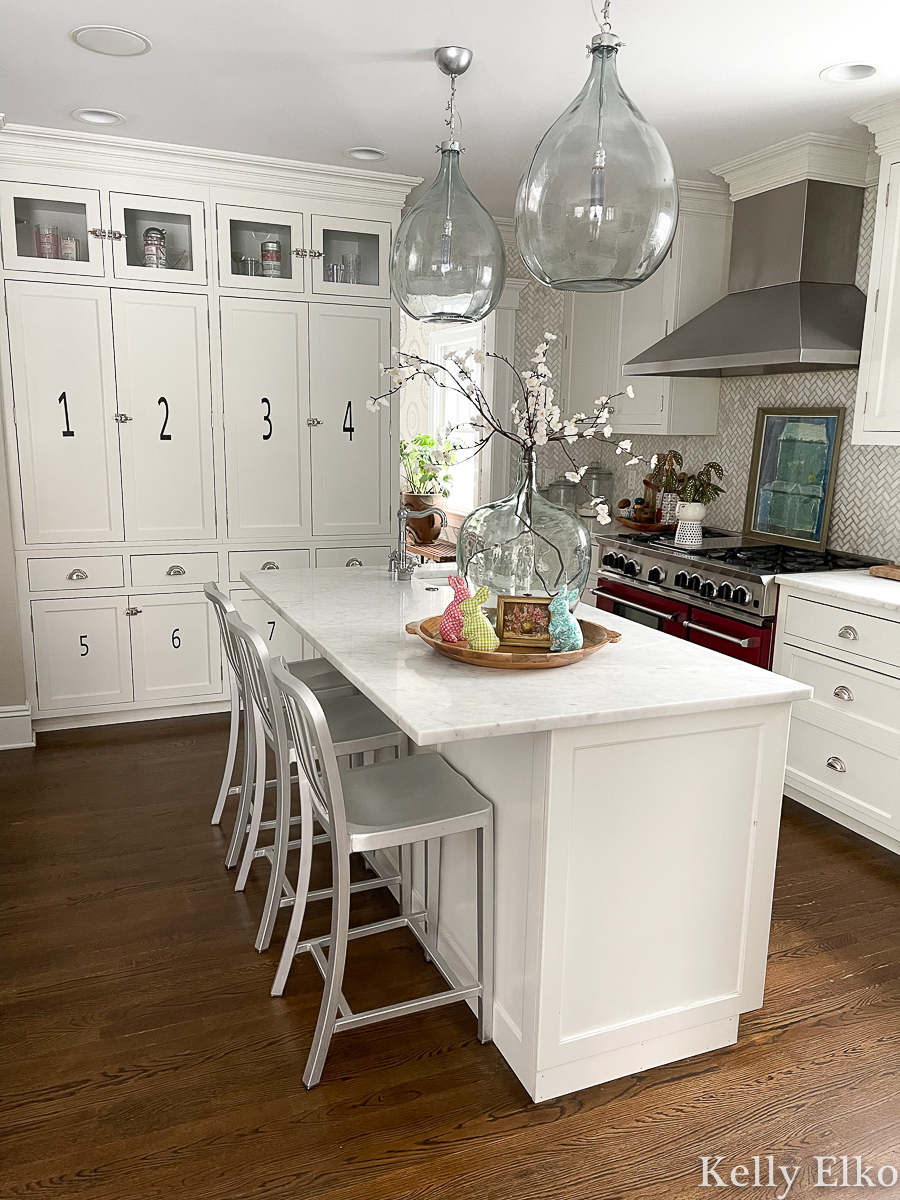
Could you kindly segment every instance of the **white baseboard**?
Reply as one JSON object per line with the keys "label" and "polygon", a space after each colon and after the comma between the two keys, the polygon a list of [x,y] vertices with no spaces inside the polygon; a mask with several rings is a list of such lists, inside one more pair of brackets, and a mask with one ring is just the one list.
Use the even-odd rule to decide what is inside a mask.
{"label": "white baseboard", "polygon": [[132,708],[54,717],[50,716],[34,718],[34,727],[37,732],[65,729],[84,728],[105,725],[167,719],[188,716],[230,711],[230,700],[214,699],[216,700],[142,708]]}
{"label": "white baseboard", "polygon": [[28,704],[22,705],[0,706],[0,750],[5,750],[34,747],[35,741],[31,717],[31,710]]}

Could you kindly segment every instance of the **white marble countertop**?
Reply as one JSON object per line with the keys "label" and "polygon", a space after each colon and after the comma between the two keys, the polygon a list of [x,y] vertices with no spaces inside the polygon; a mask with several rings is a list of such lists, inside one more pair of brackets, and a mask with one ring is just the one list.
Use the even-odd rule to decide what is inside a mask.
{"label": "white marble countertop", "polygon": [[452,741],[801,700],[813,695],[807,686],[586,605],[579,605],[578,616],[623,632],[622,640],[571,666],[552,670],[520,671],[487,670],[447,659],[404,630],[407,622],[440,613],[452,597],[449,587],[435,588],[436,574],[430,571],[408,583],[393,582],[384,568],[340,568],[245,572],[241,578],[421,747]]}
{"label": "white marble countertop", "polygon": [[819,597],[829,597],[852,603],[857,602],[872,606],[900,612],[900,581],[871,576],[867,568],[852,570],[841,570],[780,575],[776,576],[776,582],[793,590]]}

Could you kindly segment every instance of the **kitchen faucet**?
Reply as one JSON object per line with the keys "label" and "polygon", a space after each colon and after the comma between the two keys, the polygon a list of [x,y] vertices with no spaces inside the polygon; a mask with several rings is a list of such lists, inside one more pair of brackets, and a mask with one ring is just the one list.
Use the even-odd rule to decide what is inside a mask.
{"label": "kitchen faucet", "polygon": [[407,552],[407,520],[411,516],[417,519],[433,515],[439,516],[442,530],[446,529],[447,517],[444,511],[436,507],[430,507],[424,510],[410,509],[401,503],[397,513],[399,529],[397,549],[392,551],[389,556],[388,565],[393,578],[399,581],[409,581],[417,564]]}

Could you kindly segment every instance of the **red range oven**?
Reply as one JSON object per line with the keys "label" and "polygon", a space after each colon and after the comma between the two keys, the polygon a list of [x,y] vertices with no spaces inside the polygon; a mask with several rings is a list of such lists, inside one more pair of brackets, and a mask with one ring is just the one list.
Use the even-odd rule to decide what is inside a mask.
{"label": "red range oven", "polygon": [[690,641],[760,667],[769,668],[771,664],[772,638],[772,620],[759,624],[743,621],[647,590],[601,576],[593,590],[598,608],[647,626]]}

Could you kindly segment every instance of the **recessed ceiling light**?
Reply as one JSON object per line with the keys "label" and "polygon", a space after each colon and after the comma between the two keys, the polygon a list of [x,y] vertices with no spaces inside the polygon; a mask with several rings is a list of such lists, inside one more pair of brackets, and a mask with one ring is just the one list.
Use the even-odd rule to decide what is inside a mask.
{"label": "recessed ceiling light", "polygon": [[121,114],[114,111],[94,108],[80,108],[73,111],[71,115],[78,120],[89,124],[100,125],[119,125],[125,122],[126,118]]}
{"label": "recessed ceiling light", "polygon": [[144,36],[134,31],[118,27],[103,25],[87,25],[72,30],[70,36],[81,47],[97,53],[116,56],[135,56],[144,54],[151,49],[151,42]]}
{"label": "recessed ceiling light", "polygon": [[819,73],[821,78],[833,81],[844,82],[855,82],[870,78],[877,73],[878,68],[872,64],[861,62],[849,62],[832,65],[824,69]]}
{"label": "recessed ceiling light", "polygon": [[361,146],[347,149],[344,153],[346,157],[352,158],[361,161],[372,162],[385,160],[388,156],[386,152],[378,148]]}

